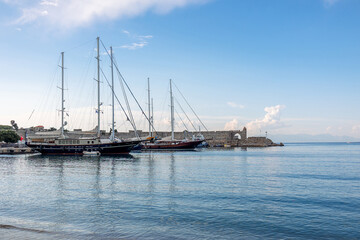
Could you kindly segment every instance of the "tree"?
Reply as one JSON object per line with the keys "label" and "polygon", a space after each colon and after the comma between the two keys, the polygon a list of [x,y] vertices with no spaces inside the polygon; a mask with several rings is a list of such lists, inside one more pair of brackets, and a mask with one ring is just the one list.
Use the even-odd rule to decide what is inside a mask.
{"label": "tree", "polygon": [[11,126],[5,125],[0,125],[0,131],[7,130],[12,130],[13,128]]}
{"label": "tree", "polygon": [[19,139],[20,141],[20,137],[16,132],[8,130],[0,130],[0,142],[3,141],[9,143],[16,143]]}

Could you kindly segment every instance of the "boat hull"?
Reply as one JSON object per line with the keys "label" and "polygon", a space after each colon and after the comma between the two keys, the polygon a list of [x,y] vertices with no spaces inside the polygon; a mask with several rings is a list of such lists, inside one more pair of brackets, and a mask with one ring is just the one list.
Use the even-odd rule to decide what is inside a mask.
{"label": "boat hull", "polygon": [[175,142],[157,143],[145,143],[142,149],[143,150],[170,150],[174,151],[179,150],[194,150],[198,145],[204,141],[205,140],[199,140],[195,141],[184,141],[186,142],[179,141]]}
{"label": "boat hull", "polygon": [[123,141],[125,142],[113,143],[92,144],[82,145],[61,145],[45,144],[27,143],[26,145],[31,148],[39,152],[44,155],[83,155],[83,151],[98,151],[102,155],[110,155],[125,154],[129,154],[135,145],[142,141]]}

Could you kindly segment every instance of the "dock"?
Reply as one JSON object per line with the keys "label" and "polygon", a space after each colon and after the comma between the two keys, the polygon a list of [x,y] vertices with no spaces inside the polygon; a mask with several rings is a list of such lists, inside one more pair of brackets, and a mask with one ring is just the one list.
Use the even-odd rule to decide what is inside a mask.
{"label": "dock", "polygon": [[27,147],[15,148],[17,147],[3,147],[5,148],[0,148],[0,155],[13,155],[28,154],[32,154],[37,152],[32,149]]}

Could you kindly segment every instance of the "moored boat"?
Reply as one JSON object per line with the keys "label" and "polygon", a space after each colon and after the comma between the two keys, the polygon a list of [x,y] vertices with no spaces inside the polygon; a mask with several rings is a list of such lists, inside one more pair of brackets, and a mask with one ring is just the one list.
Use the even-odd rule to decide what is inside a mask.
{"label": "moored boat", "polygon": [[89,139],[67,139],[43,139],[42,141],[36,140],[35,141],[31,140],[27,142],[27,146],[45,155],[82,155],[86,152],[93,152],[98,151],[102,155],[127,154],[129,154],[133,147],[141,142],[141,140],[111,141],[108,139],[99,139],[95,138]]}
{"label": "moored boat", "polygon": [[172,140],[168,141],[164,140],[160,140],[154,143],[145,143],[143,149],[150,150],[191,150],[195,149],[198,145],[202,143],[205,140],[193,140],[195,141],[189,140]]}
{"label": "moored boat", "polygon": [[[128,154],[133,148],[135,146],[142,142],[139,138],[133,139],[120,140],[115,137],[115,131],[112,131],[109,139],[105,139],[101,138],[100,123],[100,116],[101,110],[100,108],[102,104],[100,101],[100,65],[99,36],[97,39],[97,77],[96,81],[98,82],[98,105],[96,110],[98,117],[97,136],[89,138],[76,138],[68,137],[65,133],[64,128],[67,123],[64,120],[64,115],[65,111],[64,104],[64,52],[61,53],[62,58],[61,70],[62,68],[62,85],[60,88],[62,93],[61,112],[61,128],[57,135],[44,137],[34,136],[26,136],[26,145],[31,148],[45,155],[82,155],[88,152],[98,152],[102,155],[124,154]],[[111,54],[111,61],[112,83],[111,87],[112,93],[112,129],[115,129],[114,120],[114,90],[113,67],[113,63],[112,48],[110,48]]]}
{"label": "moored boat", "polygon": [[[170,90],[171,112],[171,137],[159,140],[157,140],[150,135],[151,141],[143,143],[142,146],[142,150],[169,150],[173,151],[180,150],[193,150],[200,144],[205,141],[205,140],[202,135],[200,137],[194,138],[191,141],[190,139],[176,140],[174,136],[174,99],[172,91],[172,81],[170,78]],[[151,134],[150,130],[153,124],[149,122],[149,131]],[[150,119],[154,118],[149,115],[149,116],[149,120]],[[149,113],[150,114],[150,106],[149,108]],[[150,100],[150,95],[149,98]]]}

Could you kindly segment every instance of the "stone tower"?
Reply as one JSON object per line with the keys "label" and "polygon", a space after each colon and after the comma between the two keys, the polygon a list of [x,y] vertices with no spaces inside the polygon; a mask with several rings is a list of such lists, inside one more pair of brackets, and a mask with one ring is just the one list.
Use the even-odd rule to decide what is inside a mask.
{"label": "stone tower", "polygon": [[241,140],[243,140],[247,139],[247,130],[245,126],[241,132],[240,130],[240,134]]}

